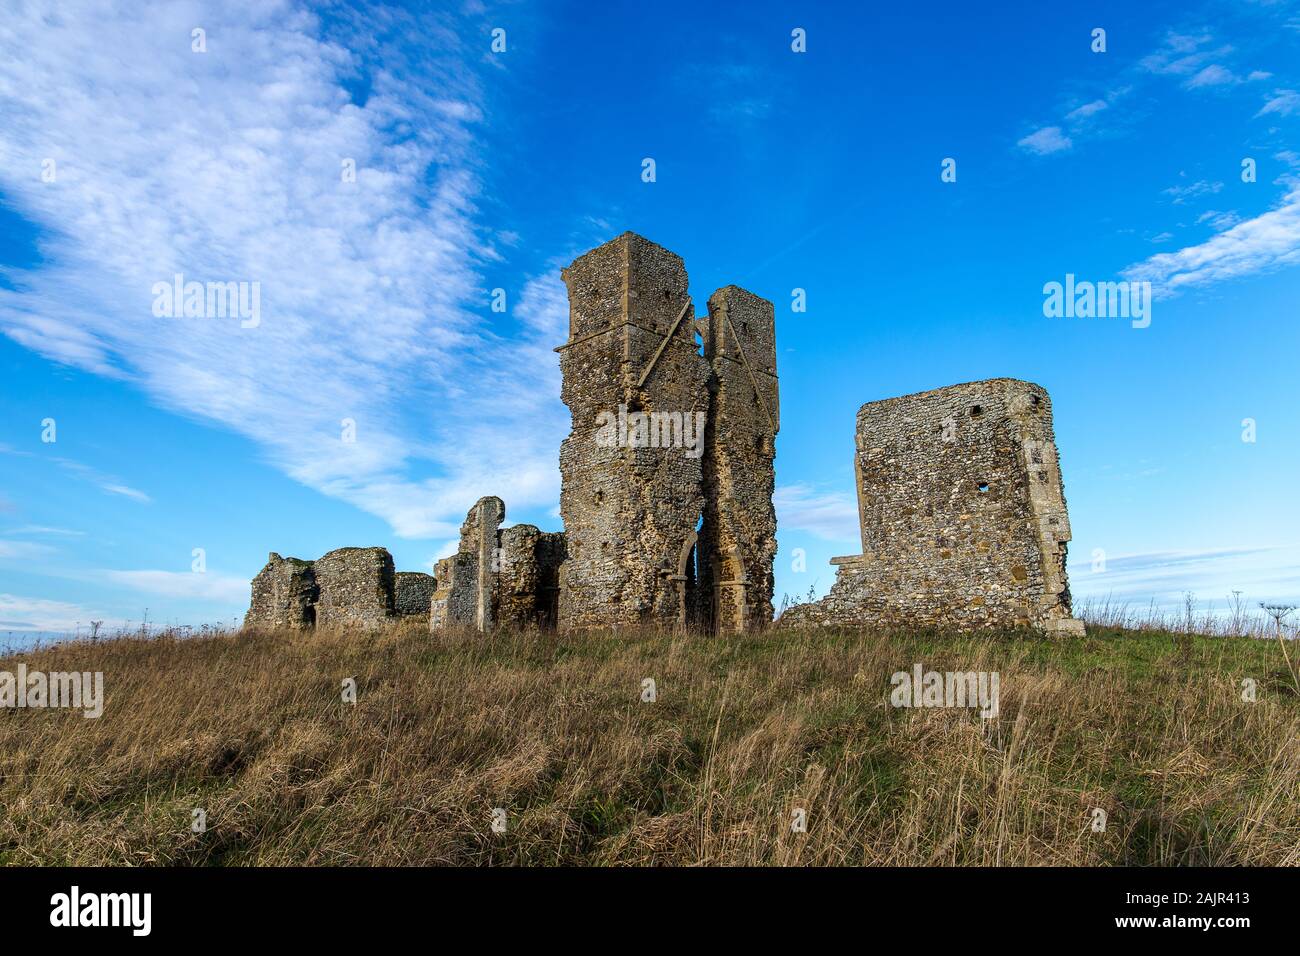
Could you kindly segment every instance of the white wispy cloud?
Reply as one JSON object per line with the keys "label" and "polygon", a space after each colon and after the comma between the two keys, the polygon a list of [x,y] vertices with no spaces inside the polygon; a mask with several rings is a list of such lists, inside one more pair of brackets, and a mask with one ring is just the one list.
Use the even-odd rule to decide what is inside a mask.
{"label": "white wispy cloud", "polygon": [[858,541],[860,536],[857,504],[852,496],[841,491],[817,489],[803,482],[777,487],[773,497],[780,533],[802,532],[827,541]]}
{"label": "white wispy cloud", "polygon": [[1210,60],[1225,58],[1234,51],[1230,45],[1209,46],[1214,43],[1214,35],[1206,31],[1184,32],[1170,31],[1158,49],[1140,60],[1138,66],[1144,72],[1159,75],[1190,76],[1202,71]]}
{"label": "white wispy cloud", "polygon": [[1216,194],[1221,191],[1224,185],[1221,181],[1212,182],[1201,180],[1189,184],[1170,187],[1164,190],[1163,193],[1172,197],[1173,204],[1178,205],[1186,204],[1186,200],[1209,194]]}
{"label": "white wispy cloud", "polygon": [[1234,85],[1243,81],[1226,68],[1218,64],[1212,64],[1202,69],[1186,81],[1185,85],[1190,89],[1227,85]]}
{"label": "white wispy cloud", "polygon": [[157,570],[104,570],[99,572],[103,579],[115,585],[158,597],[208,600],[236,604],[247,603],[250,593],[250,581],[246,578],[209,572],[204,573]]}
{"label": "white wispy cloud", "polygon": [[1046,155],[1067,150],[1073,146],[1070,138],[1064,134],[1059,126],[1049,126],[1040,129],[1020,139],[1017,145],[1026,150],[1038,155]]}
{"label": "white wispy cloud", "polygon": [[1234,211],[1208,210],[1197,217],[1197,223],[1203,223],[1208,221],[1213,229],[1220,231],[1230,228],[1241,221],[1241,217]]}
{"label": "white wispy cloud", "polygon": [[1130,280],[1152,282],[1158,294],[1168,295],[1184,289],[1271,270],[1300,262],[1300,186],[1293,186],[1275,209],[1236,224],[1206,241],[1174,252],[1157,254],[1124,270],[1124,276]]}
{"label": "white wispy cloud", "polygon": [[1109,104],[1104,100],[1098,99],[1084,104],[1072,110],[1066,115],[1066,119],[1072,121],[1077,121],[1089,118],[1108,108]]}
{"label": "white wispy cloud", "polygon": [[1300,599],[1300,547],[1239,547],[1202,550],[1174,550],[1104,556],[1104,561],[1098,563],[1085,554],[1070,562],[1069,575],[1072,593],[1076,599],[1145,605],[1149,603],[1166,610],[1182,607],[1187,593],[1192,593],[1203,607],[1213,602],[1224,608],[1232,591],[1240,591],[1247,602]]}
{"label": "white wispy cloud", "polygon": [[[746,130],[768,116],[773,111],[774,99],[780,89],[762,70],[746,62],[724,59],[700,64],[689,64],[678,71],[677,80],[685,95],[705,96],[707,113],[717,122]],[[732,51],[737,56],[741,51]]]}
{"label": "white wispy cloud", "polygon": [[1290,116],[1300,110],[1300,92],[1288,89],[1275,90],[1263,107],[1255,115],[1259,117],[1274,114],[1285,117]]}
{"label": "white wispy cloud", "polygon": [[94,617],[102,620],[102,616],[77,605],[58,601],[25,597],[0,592],[0,630],[7,631],[70,632],[79,624],[85,627]]}
{"label": "white wispy cloud", "polygon": [[5,533],[16,535],[70,536],[85,536],[85,531],[47,526],[26,525],[7,530]]}
{"label": "white wispy cloud", "polygon": [[54,553],[55,549],[49,545],[37,542],[8,540],[0,539],[0,559],[25,559],[42,558]]}
{"label": "white wispy cloud", "polygon": [[[558,484],[543,399],[558,404],[548,343],[496,334],[488,326],[488,271],[500,258],[475,216],[481,190],[475,130],[484,107],[474,65],[482,62],[481,29],[444,14],[374,8],[328,27],[295,5],[106,5],[48,17],[32,4],[8,12],[0,36],[0,186],[19,212],[41,227],[42,266],[5,273],[12,290],[0,289],[0,332],[57,361],[133,382],[162,407],[225,427],[255,440],[269,461],[299,482],[386,519],[397,535],[439,537],[454,533],[466,508],[482,493],[510,494],[513,506],[549,503]],[[180,273],[188,280],[260,282],[261,322],[255,329],[229,319],[158,319],[151,312],[153,285]],[[200,22],[206,30],[207,53],[191,52],[190,30]],[[148,497],[120,482],[104,481],[105,491],[142,500]],[[355,421],[355,443],[342,441],[344,419]],[[355,160],[356,182],[343,181],[346,160]],[[41,180],[46,159],[54,161],[54,182]],[[369,91],[361,102],[348,92],[359,85]]]}
{"label": "white wispy cloud", "polygon": [[141,503],[151,503],[151,498],[146,493],[123,483],[118,478],[78,461],[62,457],[56,457],[52,459],[65,471],[100,488],[104,493],[125,497]]}
{"label": "white wispy cloud", "polygon": [[[1243,76],[1228,65],[1235,57],[1234,46],[1217,42],[1213,34],[1206,30],[1168,31],[1157,49],[1123,70],[1115,79],[1123,81],[1100,97],[1081,103],[1068,110],[1058,125],[1046,125],[1017,141],[1020,147],[1039,156],[1069,151],[1077,142],[1106,133],[1106,124],[1113,129],[1122,127],[1123,120],[1107,111],[1136,88],[1140,88],[1161,76],[1182,77],[1181,87],[1190,90],[1228,88],[1269,79],[1273,74],[1262,70],[1251,70]],[[1284,102],[1273,110],[1286,107]]]}
{"label": "white wispy cloud", "polygon": [[[47,458],[66,473],[80,480],[85,481],[98,487],[106,493],[126,497],[142,503],[148,503],[152,500],[146,493],[125,484],[119,478],[79,461],[58,455],[39,456],[32,452],[19,449],[0,443],[0,454],[35,460]],[[5,291],[0,288],[0,296]]]}
{"label": "white wispy cloud", "polygon": [[1198,89],[1216,87],[1228,87],[1270,79],[1273,74],[1260,70],[1253,70],[1243,77],[1220,64],[1215,63],[1204,67],[1183,82],[1184,87],[1191,89]]}

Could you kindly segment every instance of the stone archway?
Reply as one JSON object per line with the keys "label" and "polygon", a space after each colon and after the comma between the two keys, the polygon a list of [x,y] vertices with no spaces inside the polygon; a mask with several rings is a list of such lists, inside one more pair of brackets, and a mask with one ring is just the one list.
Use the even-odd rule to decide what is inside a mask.
{"label": "stone archway", "polygon": [[671,578],[677,588],[677,625],[681,630],[686,630],[698,623],[698,579],[696,563],[696,548],[698,537],[697,532],[691,532],[684,542],[677,559],[675,573]]}

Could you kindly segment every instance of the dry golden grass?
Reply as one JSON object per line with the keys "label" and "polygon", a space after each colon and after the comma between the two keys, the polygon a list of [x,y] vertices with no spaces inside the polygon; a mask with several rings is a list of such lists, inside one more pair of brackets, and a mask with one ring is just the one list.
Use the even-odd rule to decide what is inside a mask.
{"label": "dry golden grass", "polygon": [[[645,634],[438,636],[407,626],[376,634],[244,634],[69,644],[0,660],[0,669],[87,670],[105,673],[106,712],[96,721],[68,711],[0,710],[0,862],[11,864],[284,864],[1271,865],[1300,863],[1300,704],[1275,642],[1092,630],[1086,639],[1058,643],[1024,635],[978,636],[778,632],[732,639]],[[1001,713],[987,722],[973,710],[899,710],[888,705],[889,676],[920,661],[927,669],[1000,672]],[[355,706],[341,701],[341,683],[352,676],[360,691]],[[508,810],[507,833],[491,832],[495,807]],[[1241,701],[1242,678],[1258,682],[1257,702]],[[207,832],[191,833],[192,809],[206,810]],[[1109,815],[1105,832],[1091,831],[1093,807]],[[647,676],[658,685],[654,704],[639,700]],[[807,832],[790,828],[795,808],[807,810]]]}

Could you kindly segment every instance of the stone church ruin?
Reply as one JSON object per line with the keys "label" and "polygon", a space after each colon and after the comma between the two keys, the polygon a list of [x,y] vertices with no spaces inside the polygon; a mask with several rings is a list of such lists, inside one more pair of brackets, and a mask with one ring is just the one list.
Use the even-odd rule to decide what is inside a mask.
{"label": "stone church ruin", "polygon": [[[773,620],[775,441],[780,421],[773,303],[733,285],[712,293],[704,316],[696,318],[681,257],[629,231],[584,254],[562,271],[569,298],[569,339],[556,348],[572,427],[559,452],[562,532],[545,532],[531,525],[505,526],[505,503],[492,495],[475,502],[461,528],[456,553],[437,562],[434,575],[395,571],[390,553],[380,548],[343,548],[313,562],[273,555],[253,583],[246,625],[267,627],[374,626],[403,617],[426,619],[431,630],[674,628],[699,633],[741,633],[768,627]],[[787,610],[781,626],[907,624],[970,628],[1028,625],[1056,633],[1081,633],[1082,625],[1071,618],[1064,552],[1070,536],[1046,391],[1029,383],[999,378],[864,405],[858,414],[856,470],[863,554],[836,560],[839,576],[826,599]]]}

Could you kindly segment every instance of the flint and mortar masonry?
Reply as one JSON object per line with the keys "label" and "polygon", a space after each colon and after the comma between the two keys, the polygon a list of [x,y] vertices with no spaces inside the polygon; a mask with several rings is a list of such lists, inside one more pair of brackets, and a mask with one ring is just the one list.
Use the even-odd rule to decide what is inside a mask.
{"label": "flint and mortar masonry", "polygon": [[991,379],[865,404],[857,415],[855,467],[863,554],[834,559],[839,568],[836,584],[822,601],[793,608],[781,617],[784,627],[811,624],[947,627],[963,630],[1031,626],[1054,634],[1082,634],[1082,623],[1072,618],[1065,564],[1070,531],[1053,432],[1050,398],[1040,386],[1012,379]]}

